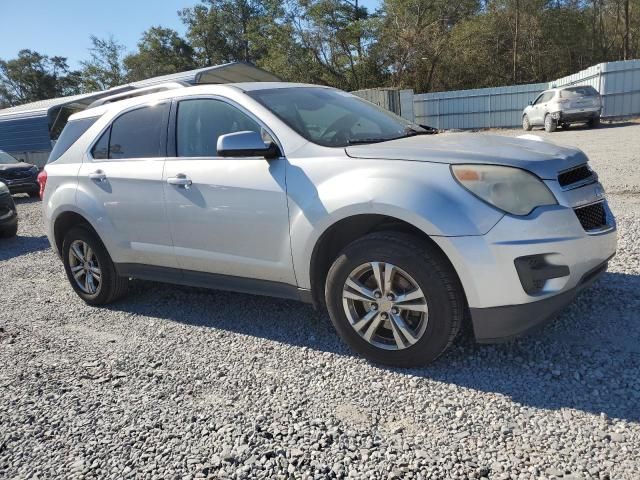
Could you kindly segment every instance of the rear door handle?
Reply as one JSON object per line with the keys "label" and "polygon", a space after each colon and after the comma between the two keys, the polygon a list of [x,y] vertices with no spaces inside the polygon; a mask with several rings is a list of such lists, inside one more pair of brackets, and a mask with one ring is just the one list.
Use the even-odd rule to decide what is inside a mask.
{"label": "rear door handle", "polygon": [[90,175],[88,175],[90,179],[98,182],[102,182],[106,181],[107,177],[103,170],[97,170],[94,172],[88,174]]}
{"label": "rear door handle", "polygon": [[166,179],[168,184],[182,187],[187,188],[192,185],[192,180],[189,178],[184,174],[178,174],[174,177],[170,177]]}

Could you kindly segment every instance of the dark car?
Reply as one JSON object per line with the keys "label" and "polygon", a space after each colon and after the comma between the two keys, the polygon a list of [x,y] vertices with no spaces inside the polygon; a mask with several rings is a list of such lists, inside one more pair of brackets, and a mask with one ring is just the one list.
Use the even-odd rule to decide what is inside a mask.
{"label": "dark car", "polygon": [[8,187],[4,183],[0,181],[0,237],[14,237],[17,233],[18,223],[16,206],[15,205]]}
{"label": "dark car", "polygon": [[26,193],[35,198],[39,196],[39,185],[37,179],[39,172],[39,168],[31,164],[19,161],[4,151],[0,150],[0,180],[7,185],[12,194],[19,193]]}

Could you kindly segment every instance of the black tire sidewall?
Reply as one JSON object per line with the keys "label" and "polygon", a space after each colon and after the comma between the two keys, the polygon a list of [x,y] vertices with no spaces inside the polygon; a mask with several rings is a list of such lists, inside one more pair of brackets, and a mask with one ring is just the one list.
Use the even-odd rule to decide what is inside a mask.
{"label": "black tire sidewall", "polygon": [[[101,305],[109,302],[112,296],[115,283],[115,269],[108,253],[99,238],[87,229],[82,227],[74,227],[64,237],[61,254],[66,274],[70,284],[79,297],[89,304],[94,305]],[[81,240],[88,244],[96,255],[101,273],[101,281],[97,293],[92,295],[83,292],[76,283],[70,268],[69,257],[69,253],[70,245],[77,240]]]}
{"label": "black tire sidewall", "polygon": [[[551,133],[555,131],[557,127],[557,122],[552,118],[550,114],[546,114],[544,121],[544,126],[545,130],[547,133]],[[547,119],[549,119],[550,125],[549,129],[547,126]]]}
{"label": "black tire sidewall", "polygon": [[[436,359],[449,345],[453,329],[458,329],[454,318],[455,310],[450,291],[446,286],[442,276],[447,274],[443,259],[434,257],[434,252],[427,253],[417,241],[413,244],[396,243],[374,238],[368,239],[364,238],[347,247],[338,257],[329,271],[326,287],[326,301],[332,322],[342,339],[359,354],[376,363],[402,367],[423,365]],[[372,261],[377,261],[391,263],[408,273],[419,285],[426,297],[429,314],[426,331],[417,343],[403,350],[385,350],[371,345],[352,328],[342,305],[342,293],[344,284],[349,274],[358,266]]]}

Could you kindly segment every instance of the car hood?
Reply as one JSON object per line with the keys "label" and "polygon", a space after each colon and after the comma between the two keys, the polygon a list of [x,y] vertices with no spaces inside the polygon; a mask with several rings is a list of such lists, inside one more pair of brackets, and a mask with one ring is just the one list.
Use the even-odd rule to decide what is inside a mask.
{"label": "car hood", "polygon": [[345,148],[347,155],[354,158],[406,160],[453,164],[463,164],[467,163],[504,165],[526,169],[545,179],[557,179],[558,172],[588,162],[586,155],[578,149],[563,147],[538,139],[540,137],[519,138],[473,133],[451,133],[453,134],[421,135],[379,143],[349,146]]}
{"label": "car hood", "polygon": [[32,169],[34,165],[29,164],[24,162],[19,162],[21,163],[13,164],[4,164],[0,163],[0,172],[5,171],[20,171]]}

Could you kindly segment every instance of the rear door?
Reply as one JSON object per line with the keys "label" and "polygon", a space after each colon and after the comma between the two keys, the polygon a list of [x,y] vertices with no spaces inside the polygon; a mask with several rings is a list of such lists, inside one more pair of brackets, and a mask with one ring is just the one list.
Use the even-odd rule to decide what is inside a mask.
{"label": "rear door", "polygon": [[96,220],[115,263],[128,263],[172,267],[176,265],[164,204],[162,178],[166,152],[166,134],[170,102],[156,104],[137,107],[120,114],[101,135],[91,150],[88,160],[83,163],[78,176],[78,202],[89,204],[96,202],[101,213]]}

